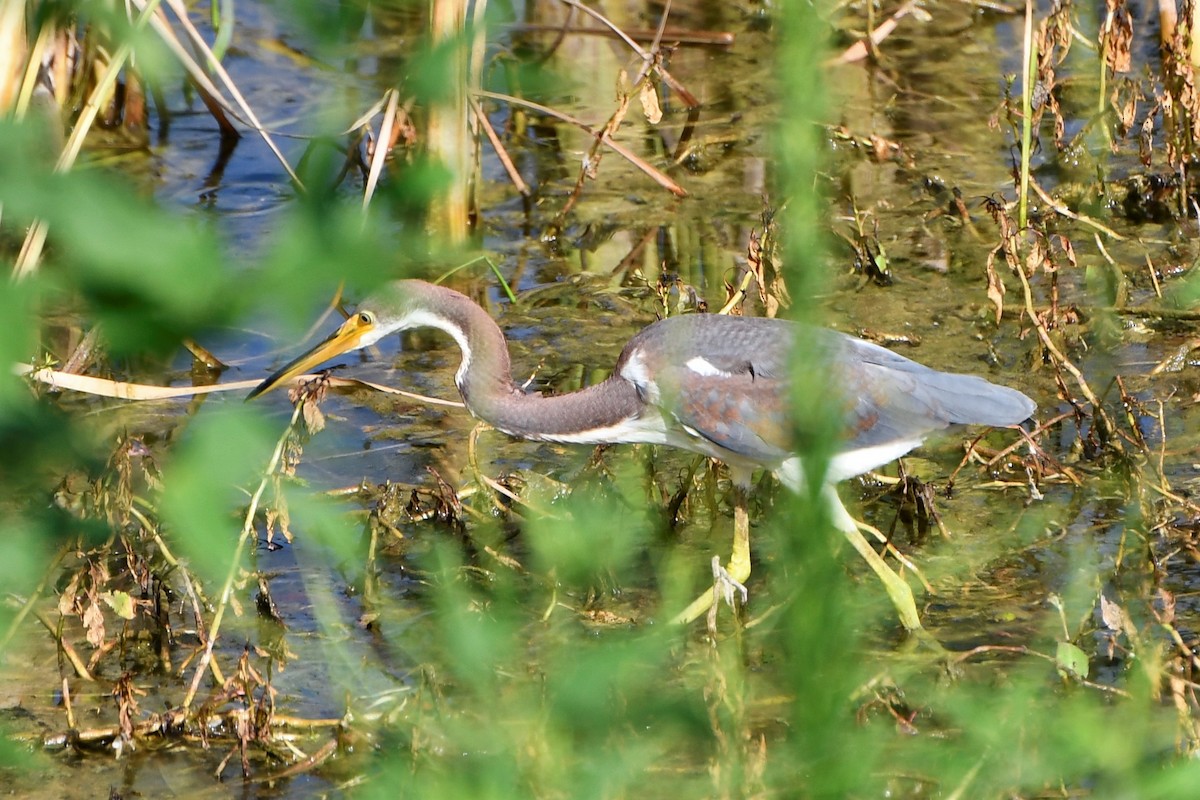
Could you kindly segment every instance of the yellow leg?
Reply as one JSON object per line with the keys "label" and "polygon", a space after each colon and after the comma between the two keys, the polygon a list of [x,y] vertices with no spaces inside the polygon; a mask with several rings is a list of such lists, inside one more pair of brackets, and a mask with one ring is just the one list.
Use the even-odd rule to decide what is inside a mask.
{"label": "yellow leg", "polygon": [[[827,484],[822,491],[833,522],[880,579],[897,612],[901,624],[909,631],[918,632],[923,630],[911,588],[883,559],[863,537],[854,520],[845,509],[833,486]],[[734,529],[733,551],[725,570],[730,579],[738,584],[745,583],[751,572],[747,492],[735,486]],[[671,621],[676,624],[688,624],[697,619],[712,607],[719,592],[715,585],[713,590],[706,591],[699,596]]]}
{"label": "yellow leg", "polygon": [[911,588],[882,558],[866,540],[859,531],[856,523],[843,506],[833,486],[827,484],[822,490],[831,513],[833,523],[845,536],[880,579],[898,614],[901,623],[908,631],[921,631],[922,627]]}
{"label": "yellow leg", "polygon": [[[738,585],[742,584],[750,577],[751,570],[748,507],[748,492],[742,487],[734,485],[734,537],[731,557],[725,569],[727,578]],[[711,608],[720,591],[717,585],[699,596],[681,612],[672,619],[673,624],[688,624],[697,619]]]}

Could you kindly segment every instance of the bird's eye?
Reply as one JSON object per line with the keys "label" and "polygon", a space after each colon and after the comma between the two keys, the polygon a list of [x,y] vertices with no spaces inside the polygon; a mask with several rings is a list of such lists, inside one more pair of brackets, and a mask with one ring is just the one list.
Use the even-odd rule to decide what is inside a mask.
{"label": "bird's eye", "polygon": [[359,311],[358,316],[360,325],[370,325],[374,324],[374,316],[371,312],[365,311]]}

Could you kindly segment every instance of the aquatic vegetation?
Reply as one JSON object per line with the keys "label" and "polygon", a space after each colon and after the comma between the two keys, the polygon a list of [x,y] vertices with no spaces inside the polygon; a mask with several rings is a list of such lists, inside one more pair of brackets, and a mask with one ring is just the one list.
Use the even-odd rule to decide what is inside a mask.
{"label": "aquatic vegetation", "polygon": [[[7,4],[0,11],[0,248],[12,276],[0,299],[0,389],[0,676],[0,776],[28,797],[162,792],[214,793],[235,782],[241,795],[596,796],[1183,796],[1197,781],[1195,466],[1197,447],[1195,177],[1197,113],[1192,4],[1147,26],[1124,4],[1014,8],[995,2],[839,6],[679,3],[641,15],[572,1],[527,6],[437,4],[436,12],[360,3],[212,3],[207,21],[179,3]],[[935,366],[1021,387],[1041,408],[1023,435],[960,431],[842,493],[850,510],[880,530],[879,552],[911,583],[936,649],[904,636],[872,576],[836,546],[820,504],[757,484],[751,509],[756,560],[748,601],[684,630],[662,623],[709,582],[708,559],[727,548],[733,506],[727,474],[707,460],[647,447],[596,450],[509,441],[454,407],[454,348],[422,334],[336,369],[273,403],[243,404],[242,395],[290,355],[317,314],[401,274],[449,280],[499,319],[530,390],[561,393],[597,382],[631,333],[657,317],[700,310],[796,317],[833,325]],[[800,444],[818,459],[837,436],[824,387],[809,374],[794,399]]]}

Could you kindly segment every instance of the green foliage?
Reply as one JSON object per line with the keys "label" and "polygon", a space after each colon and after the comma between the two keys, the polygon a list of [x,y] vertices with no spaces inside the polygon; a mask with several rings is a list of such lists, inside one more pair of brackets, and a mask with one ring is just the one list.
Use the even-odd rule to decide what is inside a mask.
{"label": "green foliage", "polygon": [[[339,54],[344,50],[347,40],[359,35],[365,20],[369,4],[367,0],[349,0],[345,2],[329,3],[318,0],[287,0],[279,5],[288,16],[294,16],[301,25],[301,29],[311,36],[318,45]],[[409,2],[404,3],[411,6],[416,4]]]}
{"label": "green foliage", "polygon": [[[4,364],[27,363],[33,350],[36,339],[35,317],[33,310],[37,285],[30,282],[5,287],[5,291],[0,293],[0,316],[5,322],[0,339],[0,357]],[[12,410],[29,408],[28,393],[22,382],[7,369],[0,372],[0,407]]]}
{"label": "green foliage", "polygon": [[464,33],[429,45],[417,51],[405,68],[404,74],[398,77],[404,81],[408,89],[416,95],[422,103],[431,106],[452,101],[462,89],[456,88],[453,81],[446,78],[457,74],[456,65],[461,49],[468,45]]}
{"label": "green foliage", "polygon": [[83,297],[93,322],[102,326],[108,348],[116,355],[165,351],[207,327],[230,322],[241,309],[230,271],[221,269],[223,256],[213,235],[196,223],[139,198],[113,174],[89,171],[54,174],[42,152],[38,125],[0,121],[0,198],[9,224],[27,225],[38,219],[50,225],[51,261],[60,269],[41,284],[65,295],[77,293]]}
{"label": "green foliage", "polygon": [[265,470],[273,445],[252,409],[233,403],[216,414],[203,416],[195,421],[184,440],[178,444],[164,472],[161,508],[164,521],[198,573],[209,581],[219,583],[227,572],[231,553],[242,527],[237,511],[247,504],[246,489],[258,483],[255,478]]}
{"label": "green foliage", "polygon": [[[456,548],[441,545],[433,555],[437,634],[419,655],[428,666],[421,694],[429,696],[432,708],[414,716],[413,742],[439,742],[437,748],[414,747],[413,771],[402,778],[414,793],[436,797],[498,797],[556,795],[598,799],[627,793],[668,791],[693,781],[676,773],[654,776],[664,762],[691,763],[709,747],[709,723],[699,695],[678,685],[677,638],[669,628],[606,628],[591,632],[580,627],[573,614],[554,606],[544,621],[535,613],[547,600],[544,590],[531,592],[525,581],[507,571],[494,572],[483,588],[473,583]],[[372,786],[381,793],[392,783],[383,764]],[[618,560],[626,561],[639,548],[617,545]],[[552,553],[534,552],[537,562],[563,551],[551,544]],[[530,544],[537,552],[549,541],[541,536]],[[579,595],[559,593],[559,600],[569,602]]]}
{"label": "green foliage", "polygon": [[395,268],[387,254],[387,248],[376,226],[364,226],[361,211],[344,203],[328,203],[314,197],[298,203],[295,212],[283,219],[256,273],[250,277],[253,287],[276,300],[272,305],[284,315],[289,325],[298,329],[311,323],[311,305],[314,298],[328,297],[343,279],[351,288],[371,287],[390,276]]}
{"label": "green foliage", "polygon": [[538,517],[525,528],[538,571],[553,575],[568,587],[601,586],[607,577],[629,569],[638,553],[642,553],[649,542],[646,514],[634,504],[641,499],[636,496],[619,497],[612,492],[584,497],[570,504],[568,516]]}
{"label": "green foliage", "polygon": [[346,514],[343,506],[334,504],[324,497],[314,496],[310,486],[289,484],[283,489],[284,503],[292,519],[299,521],[300,531],[306,542],[310,541],[317,546],[312,554],[315,559],[324,559],[330,556],[342,560],[356,559],[361,553],[361,528]]}
{"label": "green foliage", "polygon": [[1165,297],[1168,307],[1188,309],[1193,309],[1200,305],[1200,273],[1197,269],[1198,264],[1194,262],[1187,278],[1171,287]]}
{"label": "green foliage", "polygon": [[[663,612],[645,612],[640,623],[587,618],[589,595],[610,599],[628,583],[649,583],[664,610],[681,598],[679,558],[662,554],[640,467],[624,461],[603,491],[578,491],[543,517],[522,508],[518,537],[482,513],[469,518],[463,538],[423,525],[394,573],[414,576],[403,593],[346,598],[390,564],[365,560],[358,521],[299,481],[283,489],[303,571],[303,610],[283,609],[313,625],[301,633],[268,623],[239,630],[253,646],[319,640],[301,659],[259,656],[281,684],[308,668],[324,715],[342,716],[379,739],[353,755],[360,796],[433,798],[798,796],[824,797],[915,796],[1002,797],[1085,791],[1112,797],[1176,797],[1193,791],[1200,765],[1178,756],[1187,724],[1162,702],[1166,627],[1147,620],[1121,634],[1133,665],[1101,679],[1092,600],[1108,577],[1096,551],[1063,547],[1061,615],[1036,607],[1021,643],[1041,656],[1007,652],[988,661],[960,659],[910,640],[911,651],[892,647],[891,609],[830,528],[814,486],[756,517],[752,626],[722,606],[714,635],[666,626]],[[381,191],[370,215],[330,181],[341,154],[316,148],[301,173],[308,191],[295,198],[252,266],[229,258],[219,237],[192,217],[147,200],[112,173],[95,169],[54,175],[38,122],[0,122],[0,196],[7,250],[34,219],[50,224],[44,270],[0,294],[0,583],[19,603],[0,607],[4,629],[62,545],[88,551],[129,532],[119,515],[86,517],[53,490],[66,474],[81,474],[92,485],[104,474],[112,437],[66,402],[33,391],[6,366],[40,359],[38,329],[50,309],[62,309],[100,328],[109,356],[159,354],[216,326],[253,324],[248,311],[263,297],[298,330],[315,300],[341,281],[362,288],[409,271],[437,248],[421,232],[428,200],[444,185],[446,174],[418,158]],[[244,512],[283,430],[262,409],[226,398],[146,427],[161,435],[162,489],[138,486],[139,511],[161,516],[161,534],[213,600],[235,561]],[[812,189],[822,158],[824,23],[812,6],[794,0],[779,8],[778,94],[786,113],[775,136],[780,169],[774,189],[786,198],[789,287],[801,299],[824,290],[821,196]],[[834,446],[836,414],[827,392],[801,391],[794,400],[799,434],[812,476]],[[336,46],[364,24],[365,4],[302,3],[295,8],[323,44]],[[407,61],[402,79],[425,100],[444,95],[448,45],[422,51]],[[131,587],[105,589],[110,611],[123,620],[144,602]],[[799,386],[825,385],[817,356],[800,346]],[[553,90],[544,72],[512,69],[509,84]],[[149,534],[93,556],[120,561],[152,538]],[[1048,510],[1018,534],[1027,545],[1052,525]],[[372,717],[376,690],[403,697],[388,714]],[[0,765],[27,763],[18,746],[0,738]],[[718,513],[711,550],[725,550],[730,521]],[[160,693],[176,704],[182,692],[170,672]],[[1178,290],[1182,303],[1195,301],[1195,280]],[[1136,507],[1119,508],[1124,525],[1138,522]],[[280,694],[281,709],[306,699]]]}
{"label": "green foliage", "polygon": [[[0,531],[3,535],[3,542],[0,546],[0,581],[13,596],[25,597],[35,586],[43,574],[50,559],[50,550],[55,529],[37,515],[14,513],[11,509],[5,512],[6,519]],[[0,625],[6,631],[14,618],[14,609],[3,605],[0,609]],[[4,654],[6,647],[0,647],[0,657]],[[12,500],[8,497],[4,497],[6,503]]]}

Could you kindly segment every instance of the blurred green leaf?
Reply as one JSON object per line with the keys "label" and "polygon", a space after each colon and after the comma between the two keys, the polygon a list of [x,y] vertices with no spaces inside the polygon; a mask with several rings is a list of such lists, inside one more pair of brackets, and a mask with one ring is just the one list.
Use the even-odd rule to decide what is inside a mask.
{"label": "blurred green leaf", "polygon": [[195,419],[164,470],[161,512],[172,538],[190,560],[194,570],[208,581],[223,580],[242,524],[238,511],[247,505],[249,496],[264,474],[274,443],[253,410],[235,402]]}
{"label": "blurred green leaf", "polygon": [[66,174],[53,173],[39,156],[35,126],[0,121],[0,203],[4,205],[6,225],[15,220],[27,224],[38,218],[50,225],[46,261],[67,268],[54,280],[66,292],[82,294],[111,351],[118,354],[166,350],[207,327],[232,321],[245,304],[215,238],[203,227],[139,198],[112,173],[77,171]]}
{"label": "blurred green leaf", "polygon": [[[316,0],[289,0],[275,4],[284,14],[295,18],[301,30],[307,33],[319,47],[331,49],[336,56],[344,53],[347,40],[352,40],[358,36],[367,18],[368,0],[343,0],[333,3]],[[394,3],[400,5],[416,6],[416,2]]]}
{"label": "blurred green leaf", "polygon": [[328,302],[341,282],[345,282],[348,297],[360,297],[363,290],[373,288],[385,280],[402,276],[403,262],[394,255],[380,228],[355,207],[342,204],[325,209],[317,199],[308,199],[283,217],[256,272],[246,276],[245,290],[255,296],[271,298],[272,307],[278,310],[291,330],[305,330],[312,322],[315,302]]}
{"label": "blurred green leaf", "polygon": [[361,528],[342,506],[313,493],[310,486],[287,485],[284,494],[297,537],[302,535],[306,543],[318,544],[340,559],[347,561],[361,557]]}
{"label": "blurred green leaf", "polygon": [[0,462],[0,482],[11,497],[18,498],[21,504],[44,507],[51,501],[51,489],[68,472],[75,470],[90,475],[97,474],[103,465],[105,457],[93,431],[76,423],[62,411],[46,403],[30,402],[28,397],[22,402],[19,398],[9,403],[0,403],[0,451],[6,455]]}
{"label": "blurred green leaf", "polygon": [[1164,294],[1164,304],[1170,308],[1189,309],[1200,305],[1200,262],[1192,264],[1192,269],[1184,279],[1169,285]]}
{"label": "blurred green leaf", "polygon": [[[16,514],[9,510],[0,524],[0,585],[5,586],[5,591],[22,598],[32,591],[44,573],[49,562],[53,542],[52,537],[53,531],[47,526],[39,525],[39,517]],[[4,603],[0,608],[0,636],[6,632],[15,607]]]}
{"label": "blurred green leaf", "polygon": [[1087,654],[1077,646],[1071,643],[1061,641],[1057,644],[1055,661],[1057,670],[1066,678],[1074,677],[1085,679],[1089,676],[1089,660]]}
{"label": "blurred green leaf", "polygon": [[36,355],[37,329],[34,312],[42,284],[35,279],[14,284],[9,283],[0,294],[0,319],[4,320],[3,330],[0,335],[0,415],[9,403],[28,403],[28,389],[25,381],[13,374],[10,365],[31,362]]}
{"label": "blurred green leaf", "polygon": [[111,592],[105,592],[100,595],[101,599],[120,617],[127,620],[134,620],[135,612],[134,605],[132,597],[126,592],[122,591],[115,591]]}
{"label": "blurred green leaf", "polygon": [[537,570],[542,573],[554,574],[567,585],[586,588],[617,578],[644,549],[649,539],[646,515],[612,493],[582,498],[575,496],[561,506],[567,518],[532,515],[525,528]]}
{"label": "blurred green leaf", "polygon": [[495,697],[497,671],[512,662],[513,653],[518,644],[513,615],[519,613],[519,608],[499,581],[508,579],[507,573],[497,573],[498,580],[491,583],[492,595],[486,596],[469,586],[470,573],[461,569],[459,555],[450,545],[440,545],[435,548],[436,580],[434,592],[439,630],[444,648],[445,664],[480,701]]}
{"label": "blurred green leaf", "polygon": [[453,77],[459,74],[457,64],[463,50],[467,45],[464,35],[458,35],[414,50],[410,60],[406,62],[403,77],[406,87],[413,92],[421,103],[426,105],[443,104],[452,100],[457,95]]}

